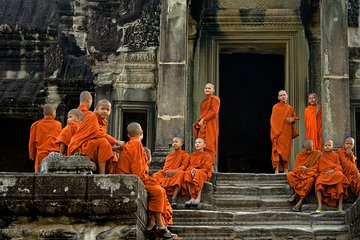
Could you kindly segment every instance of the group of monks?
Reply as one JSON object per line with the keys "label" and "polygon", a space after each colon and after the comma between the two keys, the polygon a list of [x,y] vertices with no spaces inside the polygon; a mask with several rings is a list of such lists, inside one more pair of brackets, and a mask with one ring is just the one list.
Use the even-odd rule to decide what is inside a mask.
{"label": "group of monks", "polygon": [[[166,158],[163,169],[151,176],[148,165],[152,155],[146,153],[146,148],[142,145],[143,131],[139,123],[134,122],[127,125],[127,132],[130,140],[126,143],[111,136],[106,132],[108,123],[107,119],[111,112],[111,103],[105,99],[99,100],[93,112],[89,110],[92,105],[92,97],[90,93],[85,91],[80,94],[80,104],[78,108],[69,111],[67,117],[67,125],[62,129],[61,123],[55,119],[56,115],[56,109],[53,105],[45,104],[43,108],[44,118],[33,123],[30,130],[29,149],[30,159],[35,161],[34,169],[36,173],[43,159],[51,152],[58,152],[69,157],[77,153],[87,156],[98,165],[98,174],[133,174],[139,176],[149,194],[148,205],[149,220],[146,230],[148,239],[180,239],[177,235],[170,232],[167,227],[172,221],[172,208],[177,206],[177,194],[190,195],[190,199],[185,202],[185,206],[198,206],[201,199],[201,191],[205,181],[209,180],[212,174],[212,169],[217,153],[218,125],[218,114],[220,102],[218,96],[213,96],[214,90],[214,84],[206,84],[204,91],[206,96],[200,105],[201,113],[198,121],[194,124],[195,152],[190,155],[182,149],[184,143],[181,137],[173,137],[172,144],[174,150]],[[168,201],[168,196],[171,196],[171,202]]]}

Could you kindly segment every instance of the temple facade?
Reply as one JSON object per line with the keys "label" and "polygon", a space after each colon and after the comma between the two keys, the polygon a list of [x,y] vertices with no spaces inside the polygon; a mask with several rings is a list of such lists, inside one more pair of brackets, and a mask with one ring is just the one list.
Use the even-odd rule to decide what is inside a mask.
{"label": "temple facade", "polygon": [[271,172],[270,114],[279,90],[284,89],[289,93],[289,101],[295,108],[300,120],[297,125],[301,135],[293,141],[293,155],[298,152],[304,139],[303,111],[307,104],[307,95],[314,91],[320,96],[323,109],[323,139],[332,139],[337,147],[342,145],[343,139],[349,135],[360,140],[360,60],[359,1],[355,0],[320,1],[316,0],[166,0],[20,0],[0,2],[0,120],[1,134],[0,147],[2,154],[0,164],[3,171],[33,171],[32,162],[28,159],[27,146],[31,122],[42,118],[41,105],[51,103],[58,105],[57,118],[65,124],[67,111],[77,106],[80,92],[86,90],[92,93],[96,101],[105,98],[112,102],[109,134],[126,141],[126,125],[134,121],[141,123],[144,130],[144,144],[153,150],[155,163],[160,162],[169,151],[172,136],[179,136],[185,139],[186,150],[191,152],[194,140],[192,136],[192,124],[199,114],[199,105],[204,96],[203,89],[206,82],[213,83],[221,100],[219,119],[220,128],[219,141],[219,153],[215,169],[220,172],[242,172],[265,173]]}

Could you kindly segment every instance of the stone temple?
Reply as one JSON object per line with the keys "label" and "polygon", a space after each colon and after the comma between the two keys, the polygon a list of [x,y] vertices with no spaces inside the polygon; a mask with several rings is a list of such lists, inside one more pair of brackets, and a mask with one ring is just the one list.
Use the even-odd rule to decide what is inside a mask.
{"label": "stone temple", "polygon": [[[199,104],[204,96],[203,89],[206,82],[213,83],[221,100],[219,149],[213,182],[207,185],[208,202],[204,203],[204,213],[179,211],[174,213],[178,225],[178,232],[189,239],[287,239],[293,232],[287,230],[280,236],[281,230],[274,228],[270,235],[264,230],[264,235],[258,235],[262,230],[247,230],[244,236],[239,232],[247,227],[237,222],[250,221],[249,225],[267,225],[262,220],[271,218],[278,223],[293,221],[298,225],[311,222],[311,232],[304,225],[303,234],[290,239],[359,239],[360,231],[357,210],[349,207],[345,217],[335,213],[326,217],[298,216],[264,212],[259,215],[251,214],[254,209],[287,209],[281,201],[267,204],[257,199],[252,206],[243,196],[252,193],[289,194],[285,176],[271,177],[271,144],[269,135],[271,107],[277,102],[277,92],[284,88],[289,94],[289,101],[295,108],[301,120],[297,124],[301,136],[293,141],[293,155],[299,151],[304,138],[303,114],[309,92],[316,92],[320,97],[323,110],[323,139],[333,139],[336,147],[341,146],[344,138],[351,135],[360,142],[360,37],[358,0],[125,0],[2,0],[0,5],[0,168],[3,173],[0,179],[0,192],[3,198],[0,208],[2,213],[0,239],[87,239],[143,239],[147,193],[135,177],[75,175],[70,179],[63,175],[54,175],[51,179],[31,174],[34,165],[28,158],[29,125],[42,117],[41,106],[46,103],[57,104],[57,118],[65,125],[68,110],[78,106],[80,92],[86,90],[91,92],[96,100],[105,98],[111,101],[113,106],[108,133],[119,139],[126,140],[126,125],[135,120],[142,125],[145,133],[143,144],[153,150],[154,169],[159,168],[169,150],[172,136],[184,137],[186,151],[193,151],[192,124],[199,114]],[[64,227],[62,231],[45,231],[52,217],[65,226],[73,226],[72,231]],[[23,220],[31,216],[33,226],[44,226],[43,232],[25,234],[30,220]],[[260,182],[259,187],[240,194],[235,188],[244,188],[248,182]],[[241,201],[248,202],[249,215],[234,213]],[[196,230],[190,229],[198,220],[208,226],[219,226],[213,231],[206,228]],[[282,186],[275,190],[262,188],[267,181]],[[75,191],[62,189],[64,185],[83,186]],[[344,227],[334,234],[322,227],[328,223],[329,229]],[[224,195],[237,195],[232,202]],[[226,221],[231,221],[232,228],[225,225]],[[19,226],[11,229],[9,223]],[[89,226],[96,226],[92,233]],[[56,186],[48,186],[52,180]],[[116,227],[128,224],[128,228]],[[111,209],[118,212],[113,216]],[[49,187],[53,193],[46,193]],[[84,220],[84,213],[90,218]]]}

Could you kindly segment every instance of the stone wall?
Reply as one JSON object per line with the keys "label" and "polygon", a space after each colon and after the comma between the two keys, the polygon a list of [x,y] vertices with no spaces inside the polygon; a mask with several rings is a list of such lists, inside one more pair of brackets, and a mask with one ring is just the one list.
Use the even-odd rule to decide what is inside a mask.
{"label": "stone wall", "polygon": [[346,211],[346,221],[349,227],[351,235],[351,239],[355,240],[359,240],[360,238],[360,202],[358,199],[351,207],[350,209]]}
{"label": "stone wall", "polygon": [[147,194],[141,181],[138,177],[131,175],[69,175],[9,173],[1,173],[0,180],[0,239],[107,239],[111,238],[118,239],[144,239],[143,233],[146,226],[147,218],[146,210],[147,204]]}

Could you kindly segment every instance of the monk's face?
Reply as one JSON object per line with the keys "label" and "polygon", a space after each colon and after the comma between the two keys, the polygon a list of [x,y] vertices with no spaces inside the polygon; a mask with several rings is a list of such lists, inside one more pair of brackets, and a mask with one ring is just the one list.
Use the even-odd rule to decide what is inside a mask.
{"label": "monk's face", "polygon": [[213,95],[215,90],[213,85],[211,84],[206,84],[204,90],[205,95]]}
{"label": "monk's face", "polygon": [[355,143],[353,139],[346,139],[345,143],[344,144],[344,148],[345,150],[350,149],[351,151],[354,147],[354,145]]}
{"label": "monk's face", "polygon": [[310,154],[313,150],[313,146],[311,145],[307,146],[305,146],[304,149],[305,153]]}
{"label": "monk's face", "polygon": [[195,143],[195,147],[196,151],[200,151],[204,150],[205,146],[205,143],[203,139],[199,138],[197,139],[196,139]]}
{"label": "monk's face", "polygon": [[278,97],[279,101],[284,102],[286,102],[288,98],[288,96],[286,92],[287,91],[281,91],[278,93]]}
{"label": "monk's face", "polygon": [[183,144],[181,140],[182,139],[177,138],[173,138],[172,142],[172,146],[174,150],[178,150],[181,149],[181,148]]}
{"label": "monk's face", "polygon": [[67,119],[67,123],[76,122],[80,122],[80,120],[74,113],[70,112],[69,111]]}
{"label": "monk's face", "polygon": [[98,105],[96,109],[96,111],[101,117],[105,119],[108,118],[111,112],[111,105],[106,103],[105,103]]}
{"label": "monk's face", "polygon": [[308,101],[309,105],[313,105],[313,106],[317,105],[317,101],[318,99],[316,95],[312,94],[310,94],[308,98]]}
{"label": "monk's face", "polygon": [[333,142],[331,141],[326,141],[324,145],[324,152],[329,152],[333,151]]}

